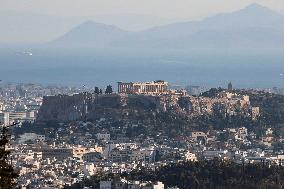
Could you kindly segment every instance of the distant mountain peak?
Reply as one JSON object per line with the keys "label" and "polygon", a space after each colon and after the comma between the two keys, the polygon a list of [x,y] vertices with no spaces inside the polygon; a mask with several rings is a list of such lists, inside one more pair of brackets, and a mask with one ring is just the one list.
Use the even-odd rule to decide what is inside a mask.
{"label": "distant mountain peak", "polygon": [[93,25],[98,23],[95,23],[95,22],[91,20],[88,20],[80,24],[81,26],[86,25]]}
{"label": "distant mountain peak", "polygon": [[245,8],[250,9],[269,9],[257,3],[253,3],[249,5]]}
{"label": "distant mountain peak", "polygon": [[101,23],[95,22],[91,20],[89,20],[84,22],[78,26],[76,27],[79,28],[83,28],[87,29],[96,27],[111,28],[119,29],[118,27],[111,25]]}
{"label": "distant mountain peak", "polygon": [[55,40],[50,42],[51,44],[67,46],[70,45],[86,46],[90,46],[94,45],[101,46],[105,45],[114,40],[116,40],[122,37],[128,33],[128,32],[121,29],[117,27],[112,25],[108,25],[91,21],[89,20],[75,27],[71,30]]}
{"label": "distant mountain peak", "polygon": [[138,47],[153,48],[226,48],[258,48],[283,47],[284,36],[283,32],[284,28],[284,16],[268,8],[258,4],[252,4],[238,11],[224,14],[220,14],[197,22],[185,22],[156,27],[151,29],[139,32],[130,32],[122,30],[116,26],[108,25],[91,21],[87,21],[76,27],[61,37],[56,40],[53,44],[64,46],[95,47],[119,47],[134,48]]}
{"label": "distant mountain peak", "polygon": [[269,8],[256,3],[252,3],[254,4],[251,4],[245,7],[244,9],[240,10],[241,11],[256,12],[275,12]]}

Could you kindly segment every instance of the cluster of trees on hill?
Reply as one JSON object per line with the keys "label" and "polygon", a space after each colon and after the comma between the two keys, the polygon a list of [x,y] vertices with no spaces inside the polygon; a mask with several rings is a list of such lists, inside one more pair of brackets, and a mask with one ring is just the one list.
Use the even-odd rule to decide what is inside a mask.
{"label": "cluster of trees on hill", "polygon": [[220,86],[219,88],[212,88],[209,90],[202,93],[201,94],[200,96],[212,98],[217,97],[217,94],[223,91],[224,89],[223,90]]}
{"label": "cluster of trees on hill", "polygon": [[237,92],[241,94],[249,95],[252,106],[260,107],[260,116],[256,124],[257,127],[272,127],[275,132],[274,134],[278,136],[283,135],[284,135],[284,95],[277,94],[264,92],[260,92],[241,90],[234,90]]}
{"label": "cluster of trees on hill", "polygon": [[[230,92],[246,95],[249,95],[250,99],[251,105],[256,107],[260,107],[260,116],[257,121],[252,121],[244,117],[238,115],[234,116],[230,116],[224,117],[218,115],[217,113],[212,116],[204,116],[198,119],[205,123],[205,126],[210,125],[219,127],[221,129],[227,127],[244,126],[251,129],[262,127],[271,127],[278,131],[278,134],[284,134],[284,95],[270,93],[258,91],[248,90],[237,90],[237,89]],[[217,96],[218,93],[225,89],[219,88],[213,88],[201,94],[200,96],[213,98]]]}
{"label": "cluster of trees on hill", "polygon": [[226,188],[235,189],[275,189],[282,188],[284,183],[284,167],[275,165],[270,167],[264,163],[256,164],[239,164],[229,161],[216,160],[211,161],[189,162],[183,162],[181,163],[168,165],[156,171],[142,170],[133,172],[128,175],[126,175],[129,180],[142,180],[161,181],[167,185],[165,186],[177,186],[180,188],[212,189],[222,189]]}
{"label": "cluster of trees on hill", "polygon": [[259,94],[251,94],[250,97],[251,102],[254,106],[258,106],[261,107],[261,110],[263,121],[265,124],[274,125],[280,124],[284,124],[284,95],[281,95],[269,93],[263,93]]}
{"label": "cluster of trees on hill", "polygon": [[[108,85],[105,90],[105,94],[112,94],[113,92],[112,86],[110,85]],[[103,94],[103,90],[101,89],[98,88],[100,87],[95,87],[94,93],[97,94]]]}
{"label": "cluster of trees on hill", "polygon": [[283,188],[284,182],[284,166],[269,166],[263,163],[257,164],[239,164],[229,161],[224,161],[215,159],[211,161],[187,162],[181,162],[164,166],[155,171],[147,169],[142,167],[130,173],[112,174],[107,175],[99,174],[93,177],[89,180],[86,180],[69,188],[82,188],[85,186],[91,186],[95,188],[99,188],[99,181],[104,180],[123,178],[129,181],[151,181],[153,182],[160,181],[164,183],[166,187],[171,187],[176,186],[182,189],[241,189],[279,189]]}

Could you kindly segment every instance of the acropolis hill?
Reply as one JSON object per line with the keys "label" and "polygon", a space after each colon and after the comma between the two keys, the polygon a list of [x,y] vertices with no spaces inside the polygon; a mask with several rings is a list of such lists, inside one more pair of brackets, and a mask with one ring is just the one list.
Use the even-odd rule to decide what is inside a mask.
{"label": "acropolis hill", "polygon": [[96,120],[101,118],[124,119],[139,119],[139,116],[148,115],[168,114],[173,114],[185,117],[189,119],[205,115],[219,114],[225,117],[228,116],[240,116],[249,118],[252,120],[256,120],[259,115],[260,111],[259,107],[252,106],[248,95],[237,94],[225,91],[221,91],[216,97],[196,97],[187,95],[183,93],[172,93],[157,95],[131,94],[119,93],[121,94],[96,94],[86,93],[76,94],[72,96],[62,95],[44,97],[42,106],[39,112],[37,121],[56,121],[63,122],[77,120]]}

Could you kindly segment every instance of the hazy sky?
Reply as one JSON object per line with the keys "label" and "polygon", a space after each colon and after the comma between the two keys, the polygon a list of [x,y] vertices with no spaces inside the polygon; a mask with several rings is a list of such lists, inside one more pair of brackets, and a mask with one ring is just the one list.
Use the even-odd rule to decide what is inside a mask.
{"label": "hazy sky", "polygon": [[28,11],[65,16],[89,16],[96,15],[130,13],[151,15],[169,18],[194,18],[200,16],[205,16],[221,12],[230,12],[241,8],[252,3],[258,3],[276,10],[284,11],[284,0],[0,0],[0,11]]}
{"label": "hazy sky", "polygon": [[256,3],[284,13],[284,0],[0,0],[0,42],[8,43],[12,42],[16,43],[21,42],[47,42],[55,39],[67,32],[78,25],[88,20],[92,20],[96,22],[113,25],[117,26],[125,30],[134,31],[141,31],[156,26],[168,24],[176,22],[190,21],[215,15],[216,14],[236,11],[249,5],[249,4]]}

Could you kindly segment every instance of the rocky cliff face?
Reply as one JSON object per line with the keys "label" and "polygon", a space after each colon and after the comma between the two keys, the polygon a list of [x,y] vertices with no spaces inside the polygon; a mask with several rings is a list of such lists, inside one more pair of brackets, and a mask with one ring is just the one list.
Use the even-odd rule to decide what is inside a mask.
{"label": "rocky cliff face", "polygon": [[61,95],[44,97],[42,107],[40,108],[37,121],[59,121],[63,122],[68,121],[79,120],[83,119],[94,120],[103,117],[113,116],[114,117],[123,115],[127,110],[146,111],[159,111],[162,106],[160,97],[136,95],[120,95],[116,94],[104,95],[96,95],[88,93],[83,93],[71,96]]}
{"label": "rocky cliff face", "polygon": [[227,115],[233,115],[241,113],[246,116],[249,116],[250,105],[249,101],[244,101],[239,99],[217,98],[198,97],[171,95],[156,96],[136,95],[122,95],[120,94],[98,95],[87,93],[83,93],[70,96],[63,95],[44,97],[42,106],[39,112],[37,121],[56,121],[63,122],[79,120],[88,120],[93,121],[101,118],[126,119],[138,119],[142,116],[146,117],[158,113],[166,113],[184,116],[189,118],[207,114],[209,115],[217,113]]}

